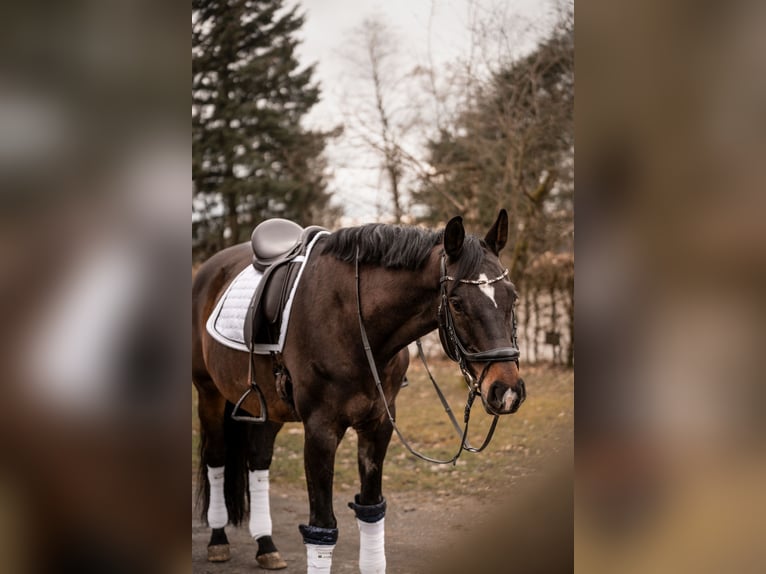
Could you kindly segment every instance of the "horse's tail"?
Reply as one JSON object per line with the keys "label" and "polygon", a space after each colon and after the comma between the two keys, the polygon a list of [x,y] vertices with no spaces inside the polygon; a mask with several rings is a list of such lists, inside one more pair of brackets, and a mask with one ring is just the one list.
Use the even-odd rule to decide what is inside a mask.
{"label": "horse's tail", "polygon": [[[248,512],[249,506],[248,472],[249,424],[235,421],[230,417],[233,410],[233,404],[227,401],[225,406],[223,426],[224,430],[225,453],[224,495],[229,521],[233,525],[237,526],[241,524]],[[200,432],[200,460],[198,480],[199,489],[198,494],[199,506],[202,520],[206,522],[210,499],[210,486],[207,473],[207,465],[205,461],[205,452],[207,440],[206,432],[201,427]]]}

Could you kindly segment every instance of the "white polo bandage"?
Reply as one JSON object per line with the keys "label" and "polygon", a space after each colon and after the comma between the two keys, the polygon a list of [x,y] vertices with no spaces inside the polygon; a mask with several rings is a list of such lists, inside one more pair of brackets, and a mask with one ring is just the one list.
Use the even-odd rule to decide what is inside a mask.
{"label": "white polo bandage", "polygon": [[272,522],[270,512],[269,489],[269,469],[250,471],[249,475],[250,507],[249,529],[251,536],[256,540],[263,536],[272,536]]}
{"label": "white polo bandage", "polygon": [[359,566],[361,574],[384,574],[386,569],[384,525],[385,517],[374,523],[365,522],[357,519],[360,535]]}
{"label": "white polo bandage", "polygon": [[207,475],[210,487],[209,505],[207,513],[207,520],[210,527],[216,529],[225,527],[228,522],[228,516],[225,502],[224,491],[224,481],[225,467],[223,466],[214,468],[207,465]]}
{"label": "white polo bandage", "polygon": [[325,545],[305,544],[307,555],[307,574],[331,574],[332,556],[335,545]]}

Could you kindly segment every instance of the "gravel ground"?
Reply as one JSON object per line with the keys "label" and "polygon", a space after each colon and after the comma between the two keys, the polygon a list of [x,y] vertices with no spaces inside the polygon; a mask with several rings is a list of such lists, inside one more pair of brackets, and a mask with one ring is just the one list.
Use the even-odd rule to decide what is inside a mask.
{"label": "gravel ground", "polygon": [[[427,571],[449,542],[466,536],[474,522],[482,520],[481,512],[476,512],[478,501],[467,497],[430,500],[422,495],[409,495],[405,493],[388,494],[388,511],[386,517],[386,541],[387,571],[393,574],[420,574]],[[272,484],[271,502],[275,542],[288,565],[284,573],[302,573],[306,571],[305,551],[297,525],[308,520],[308,500],[305,492],[296,490],[285,491]],[[206,561],[206,548],[209,538],[209,530],[197,518],[192,525],[192,556],[193,572],[203,574],[237,574],[259,570],[255,560],[256,543],[250,538],[246,524],[239,528],[227,527],[227,535],[231,544],[231,561],[215,564]],[[333,555],[333,574],[354,574],[358,572],[358,533],[353,513],[346,505],[348,501],[336,495],[334,504],[339,530],[339,540]]]}

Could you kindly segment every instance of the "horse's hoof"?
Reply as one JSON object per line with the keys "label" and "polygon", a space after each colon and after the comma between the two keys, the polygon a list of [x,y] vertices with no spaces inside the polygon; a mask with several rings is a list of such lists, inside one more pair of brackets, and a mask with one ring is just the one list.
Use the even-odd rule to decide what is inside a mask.
{"label": "horse's hoof", "polygon": [[208,562],[224,562],[230,560],[230,548],[229,544],[220,544],[218,545],[212,545],[208,546]]}
{"label": "horse's hoof", "polygon": [[273,552],[255,556],[259,566],[264,569],[271,570],[277,570],[287,568],[287,563],[282,558],[279,552]]}

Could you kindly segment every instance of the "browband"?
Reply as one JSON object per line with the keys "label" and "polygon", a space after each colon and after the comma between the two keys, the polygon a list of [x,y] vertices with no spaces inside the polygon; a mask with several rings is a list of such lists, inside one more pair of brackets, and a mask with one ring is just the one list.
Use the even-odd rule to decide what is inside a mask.
{"label": "browband", "polygon": [[[463,279],[458,280],[461,283],[475,285],[483,285],[492,284],[503,279],[508,276],[509,270],[506,268],[501,275],[492,279],[477,280]],[[455,281],[455,277],[444,275],[440,278],[440,282]]]}

